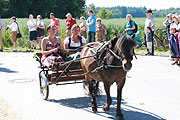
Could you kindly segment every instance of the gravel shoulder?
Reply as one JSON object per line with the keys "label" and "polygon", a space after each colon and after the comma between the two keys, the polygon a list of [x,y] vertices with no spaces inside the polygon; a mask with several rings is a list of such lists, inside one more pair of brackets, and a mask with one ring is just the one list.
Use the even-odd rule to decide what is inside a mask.
{"label": "gravel shoulder", "polygon": [[0,98],[0,116],[1,120],[18,120],[14,111],[8,104],[4,99]]}

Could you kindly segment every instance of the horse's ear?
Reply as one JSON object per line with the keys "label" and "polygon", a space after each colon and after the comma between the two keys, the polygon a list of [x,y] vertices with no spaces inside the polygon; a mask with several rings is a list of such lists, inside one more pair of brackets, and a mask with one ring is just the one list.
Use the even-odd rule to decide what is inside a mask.
{"label": "horse's ear", "polygon": [[131,38],[135,39],[133,38],[135,38],[135,34],[134,34],[130,36],[132,37]]}
{"label": "horse's ear", "polygon": [[116,32],[115,34],[116,38],[118,35]]}

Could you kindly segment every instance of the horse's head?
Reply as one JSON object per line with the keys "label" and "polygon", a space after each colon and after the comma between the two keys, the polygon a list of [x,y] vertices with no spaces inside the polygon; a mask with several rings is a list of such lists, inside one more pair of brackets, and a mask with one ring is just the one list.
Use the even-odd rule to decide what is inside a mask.
{"label": "horse's head", "polygon": [[135,44],[136,44],[133,38],[135,36],[123,35],[118,35],[113,39],[117,39],[117,41],[114,48],[114,53],[115,51],[116,55],[120,57],[120,62],[121,60],[123,68],[125,71],[129,71],[131,69],[132,65],[131,61],[133,60],[134,50]]}

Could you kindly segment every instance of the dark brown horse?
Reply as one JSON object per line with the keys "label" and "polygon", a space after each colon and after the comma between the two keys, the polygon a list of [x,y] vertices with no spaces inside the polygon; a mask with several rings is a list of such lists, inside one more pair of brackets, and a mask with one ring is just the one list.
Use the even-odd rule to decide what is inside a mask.
{"label": "dark brown horse", "polygon": [[[93,87],[92,82],[92,80],[94,80],[105,83],[104,84],[104,88],[106,93],[106,104],[103,108],[104,112],[110,110],[110,106],[112,102],[112,100],[110,94],[110,87],[115,81],[117,85],[117,105],[116,116],[119,120],[119,118],[123,118],[123,116],[121,112],[121,96],[123,85],[124,87],[127,71],[131,70],[132,65],[131,60],[132,62],[133,57],[135,42],[133,38],[127,35],[121,35],[117,35],[105,46],[103,48],[99,53],[103,53],[98,55],[100,57],[94,57],[83,59],[81,60],[81,64],[84,71],[84,72],[95,71],[85,76],[89,90],[91,98],[92,109],[95,113],[97,111],[96,94]],[[84,47],[81,52],[81,57],[85,57],[94,54],[91,52],[94,47],[96,47],[100,46],[100,43],[93,43],[95,44],[91,44],[87,47]]]}

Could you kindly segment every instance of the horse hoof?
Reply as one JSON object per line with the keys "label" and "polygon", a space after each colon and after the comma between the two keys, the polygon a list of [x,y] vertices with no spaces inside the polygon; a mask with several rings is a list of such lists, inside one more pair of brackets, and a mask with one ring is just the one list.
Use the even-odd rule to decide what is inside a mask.
{"label": "horse hoof", "polygon": [[97,111],[97,107],[92,107],[92,110],[95,114]]}
{"label": "horse hoof", "polygon": [[116,120],[125,120],[123,116],[116,116]]}
{"label": "horse hoof", "polygon": [[109,111],[111,109],[109,107],[105,106],[103,108],[104,111]]}

